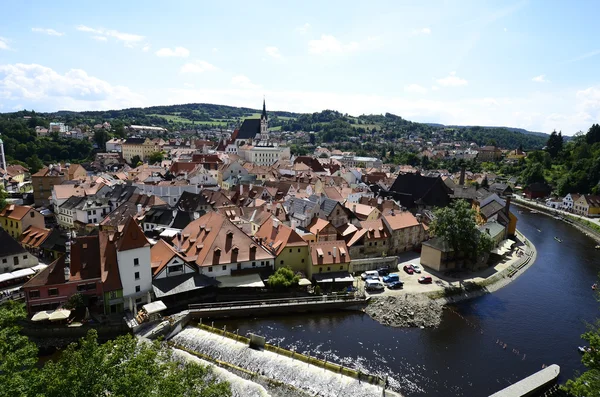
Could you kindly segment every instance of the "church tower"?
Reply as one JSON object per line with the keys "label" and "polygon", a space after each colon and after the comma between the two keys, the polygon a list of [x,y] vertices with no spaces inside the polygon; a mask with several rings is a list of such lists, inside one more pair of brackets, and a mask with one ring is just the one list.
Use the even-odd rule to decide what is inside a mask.
{"label": "church tower", "polygon": [[268,119],[266,111],[266,106],[265,99],[263,99],[263,108],[260,121],[260,131],[261,141],[268,141],[269,139],[268,126]]}

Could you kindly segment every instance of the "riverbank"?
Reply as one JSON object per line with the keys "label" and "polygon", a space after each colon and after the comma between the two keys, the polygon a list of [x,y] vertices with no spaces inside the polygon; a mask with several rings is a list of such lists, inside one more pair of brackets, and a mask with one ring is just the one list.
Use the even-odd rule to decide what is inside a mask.
{"label": "riverbank", "polygon": [[[440,324],[443,310],[447,305],[471,299],[497,291],[517,278],[527,270],[536,261],[537,253],[535,246],[521,233],[517,231],[517,236],[520,243],[521,256],[515,254],[513,259],[482,272],[474,272],[472,276],[454,280],[443,279],[435,272],[426,271],[438,279],[426,288],[419,290],[412,289],[408,291],[402,290],[391,291],[387,290],[381,294],[372,294],[369,305],[364,309],[365,313],[383,325],[395,327],[436,327]],[[416,262],[416,258],[408,261]],[[397,266],[402,269],[402,263]]]}

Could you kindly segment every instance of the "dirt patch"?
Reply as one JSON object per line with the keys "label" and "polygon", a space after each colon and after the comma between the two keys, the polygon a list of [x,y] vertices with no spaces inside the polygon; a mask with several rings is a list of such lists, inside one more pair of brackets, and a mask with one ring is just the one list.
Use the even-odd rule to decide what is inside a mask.
{"label": "dirt patch", "polygon": [[437,327],[441,322],[441,318],[443,307],[443,303],[438,300],[431,300],[426,296],[415,294],[416,295],[404,294],[406,295],[371,297],[370,303],[364,311],[377,321],[384,325],[396,327]]}

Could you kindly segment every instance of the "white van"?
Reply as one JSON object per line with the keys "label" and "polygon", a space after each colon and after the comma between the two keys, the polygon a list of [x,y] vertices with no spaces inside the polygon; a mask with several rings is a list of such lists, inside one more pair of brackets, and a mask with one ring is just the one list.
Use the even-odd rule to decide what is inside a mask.
{"label": "white van", "polygon": [[361,274],[361,276],[362,280],[366,280],[371,278],[379,280],[379,274],[377,270],[368,270]]}
{"label": "white van", "polygon": [[384,285],[378,280],[371,279],[367,279],[365,282],[365,289],[368,290],[382,290],[384,289]]}

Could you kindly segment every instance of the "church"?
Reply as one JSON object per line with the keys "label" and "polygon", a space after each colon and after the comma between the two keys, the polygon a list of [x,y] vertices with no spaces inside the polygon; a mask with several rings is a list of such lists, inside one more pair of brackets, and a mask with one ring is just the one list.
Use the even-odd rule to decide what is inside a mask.
{"label": "church", "polygon": [[271,165],[280,160],[290,158],[290,152],[289,147],[281,146],[271,139],[268,129],[268,116],[266,110],[266,103],[263,99],[263,106],[260,118],[249,118],[245,119],[239,129],[234,131],[224,150],[226,153],[236,153],[245,160],[258,165]]}

